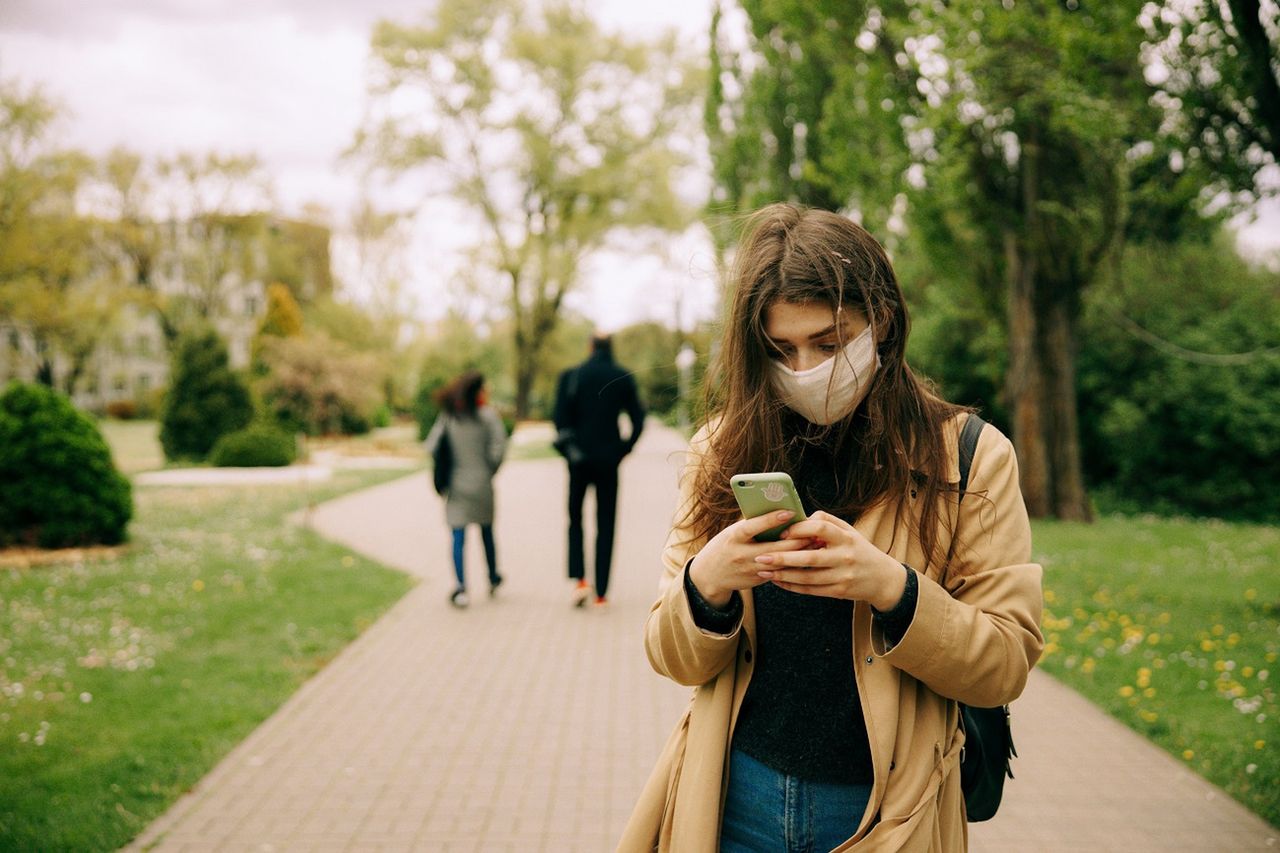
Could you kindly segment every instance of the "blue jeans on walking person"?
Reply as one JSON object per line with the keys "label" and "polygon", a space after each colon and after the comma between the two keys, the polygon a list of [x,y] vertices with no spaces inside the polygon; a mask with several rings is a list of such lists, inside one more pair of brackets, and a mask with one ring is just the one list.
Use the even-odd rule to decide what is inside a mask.
{"label": "blue jeans on walking person", "polygon": [[871,794],[871,785],[825,783],[808,781],[776,771],[738,750],[731,751],[728,788],[721,831],[720,853],[823,853],[840,845],[857,831]]}
{"label": "blue jeans on walking person", "polygon": [[[501,580],[497,570],[495,544],[493,534],[492,525],[480,524],[480,528],[488,569],[490,586],[496,586]],[[465,589],[464,553],[465,535],[465,527],[452,527],[453,557],[458,589]]]}

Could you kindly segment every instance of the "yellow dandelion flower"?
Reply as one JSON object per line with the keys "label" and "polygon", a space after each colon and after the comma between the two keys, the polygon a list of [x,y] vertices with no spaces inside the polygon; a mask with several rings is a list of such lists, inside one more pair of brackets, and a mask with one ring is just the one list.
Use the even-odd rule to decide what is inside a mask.
{"label": "yellow dandelion flower", "polygon": [[1249,588],[1244,591],[1244,596],[1246,600],[1251,601],[1255,600],[1257,596],[1257,590],[1253,588]]}
{"label": "yellow dandelion flower", "polygon": [[1214,636],[1222,636],[1225,632],[1225,628],[1220,624],[1216,624],[1218,625],[1214,625],[1211,631]]}
{"label": "yellow dandelion flower", "polygon": [[1052,590],[1044,590],[1044,601],[1051,603],[1056,600],[1056,596]]}
{"label": "yellow dandelion flower", "polygon": [[1262,750],[1265,746],[1265,741],[1260,739],[1254,742],[1254,746],[1255,750]]}
{"label": "yellow dandelion flower", "polygon": [[1205,639],[1200,643],[1200,647],[1202,651],[1207,652],[1213,651],[1216,645],[1212,640]]}
{"label": "yellow dandelion flower", "polygon": [[1119,688],[1118,694],[1123,697],[1128,697],[1133,696],[1135,691],[1133,687],[1129,685],[1126,685]]}
{"label": "yellow dandelion flower", "polygon": [[1081,665],[1081,671],[1086,674],[1090,674],[1093,673],[1096,667],[1096,661],[1091,658],[1086,658]]}
{"label": "yellow dandelion flower", "polygon": [[1244,666],[1241,671],[1242,676],[1247,678],[1252,676],[1254,672],[1254,668],[1250,666]]}
{"label": "yellow dandelion flower", "polygon": [[1139,712],[1141,719],[1148,723],[1154,723],[1158,718],[1157,712],[1146,710],[1145,709]]}
{"label": "yellow dandelion flower", "polygon": [[1158,632],[1154,632],[1147,636],[1147,643],[1150,645],[1155,645],[1159,643],[1161,636]]}
{"label": "yellow dandelion flower", "polygon": [[1186,760],[1191,760],[1194,756],[1194,751],[1190,749],[1187,749],[1182,752],[1182,757]]}
{"label": "yellow dandelion flower", "polygon": [[203,580],[197,578],[193,581],[192,586],[193,590],[197,592],[202,591],[205,587]]}
{"label": "yellow dandelion flower", "polygon": [[1213,667],[1215,671],[1221,672],[1226,670],[1226,661],[1220,659],[1215,661]]}
{"label": "yellow dandelion flower", "polygon": [[1275,662],[1280,655],[1276,652],[1268,652],[1265,656],[1265,660],[1270,663],[1271,662]]}
{"label": "yellow dandelion flower", "polygon": [[1146,698],[1153,698],[1156,696],[1157,692],[1156,688],[1152,687],[1147,687],[1143,692],[1143,696]]}

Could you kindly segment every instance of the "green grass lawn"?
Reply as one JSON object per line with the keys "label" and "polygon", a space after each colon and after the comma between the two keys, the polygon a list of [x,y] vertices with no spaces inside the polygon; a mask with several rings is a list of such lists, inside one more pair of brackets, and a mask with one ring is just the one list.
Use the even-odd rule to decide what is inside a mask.
{"label": "green grass lawn", "polygon": [[1274,825],[1280,826],[1280,661],[1280,528],[1206,521],[1112,517],[1092,524],[1036,523],[1034,533],[1035,553],[1045,566],[1046,607],[1043,625],[1047,644],[1041,666],[1232,795]]}
{"label": "green grass lawn", "polygon": [[404,475],[402,471],[345,472],[305,494],[299,486],[212,488],[137,488],[131,548],[115,560],[0,571],[0,850],[114,850],[135,836],[322,666],[409,589],[411,580],[282,521],[303,504]]}
{"label": "green grass lawn", "polygon": [[138,420],[126,421],[111,419],[101,419],[97,423],[112,452],[116,465],[123,474],[130,475],[143,471],[159,469],[165,467],[165,461],[159,441],[159,423],[153,420]]}

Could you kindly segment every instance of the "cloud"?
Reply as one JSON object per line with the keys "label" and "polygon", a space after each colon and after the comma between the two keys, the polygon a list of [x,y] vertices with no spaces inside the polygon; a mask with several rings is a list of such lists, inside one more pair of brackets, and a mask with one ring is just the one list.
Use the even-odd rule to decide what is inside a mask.
{"label": "cloud", "polygon": [[30,0],[5,0],[0,5],[0,32],[31,33],[49,36],[70,36],[80,38],[109,38],[130,21],[145,20],[156,24],[211,25],[252,22],[267,18],[283,16],[295,19],[302,28],[320,30],[349,27],[367,28],[379,18],[411,19],[421,16],[432,4],[416,0],[269,0],[220,2],[214,0]]}

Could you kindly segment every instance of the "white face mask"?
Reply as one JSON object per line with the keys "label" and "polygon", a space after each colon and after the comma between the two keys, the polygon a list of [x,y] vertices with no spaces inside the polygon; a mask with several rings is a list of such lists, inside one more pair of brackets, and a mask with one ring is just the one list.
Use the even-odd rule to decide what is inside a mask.
{"label": "white face mask", "polygon": [[798,372],[787,367],[780,361],[773,361],[771,373],[773,386],[785,404],[810,422],[828,426],[853,412],[866,396],[875,373],[881,364],[869,326],[831,358],[812,368]]}

